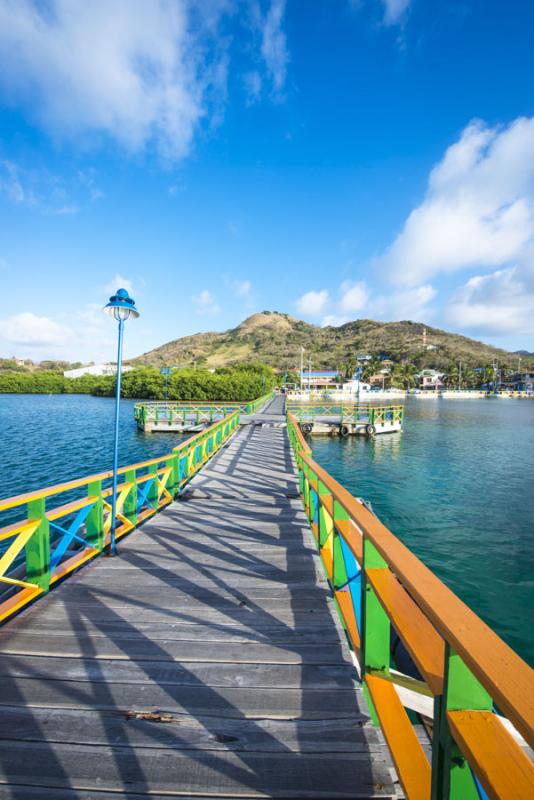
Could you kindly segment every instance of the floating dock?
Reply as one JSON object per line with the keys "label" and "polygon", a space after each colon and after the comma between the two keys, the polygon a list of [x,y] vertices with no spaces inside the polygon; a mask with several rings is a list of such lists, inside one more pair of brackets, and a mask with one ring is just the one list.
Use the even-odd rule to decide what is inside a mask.
{"label": "floating dock", "polygon": [[334,402],[312,403],[288,402],[288,409],[298,421],[302,432],[306,434],[324,434],[345,437],[352,435],[361,435],[372,436],[385,433],[393,433],[402,431],[404,416],[404,405],[342,404]]}
{"label": "floating dock", "polygon": [[222,402],[174,401],[142,401],[134,403],[134,418],[139,429],[147,433],[157,432],[178,433],[197,432],[212,424],[237,411],[244,415],[250,415],[258,412],[274,396],[270,393],[253,401]]}

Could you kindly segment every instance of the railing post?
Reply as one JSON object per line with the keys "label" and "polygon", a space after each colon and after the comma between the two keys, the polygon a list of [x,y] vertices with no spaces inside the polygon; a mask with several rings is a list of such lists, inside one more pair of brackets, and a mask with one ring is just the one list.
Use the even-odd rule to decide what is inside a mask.
{"label": "railing post", "polygon": [[348,515],[338,502],[334,500],[333,505],[334,516],[333,519],[333,582],[334,590],[338,590],[347,584],[348,577],[343,550],[341,537],[336,527],[336,520],[348,520]]}
{"label": "railing post", "polygon": [[366,570],[375,568],[387,569],[387,563],[364,533],[363,544],[362,589],[362,596],[361,607],[362,611],[361,628],[361,668],[364,692],[370,708],[374,724],[378,725],[378,721],[371,698],[365,684],[365,673],[375,671],[389,673],[390,663],[390,631],[391,627],[389,618],[367,578]]}
{"label": "railing post", "polygon": [[480,796],[472,773],[468,763],[451,735],[446,715],[447,711],[467,710],[492,711],[492,699],[459,656],[446,644],[445,653],[444,694],[435,698],[432,752],[432,785],[431,796],[432,800],[479,800]]}
{"label": "railing post", "polygon": [[147,493],[147,498],[152,505],[157,509],[158,497],[158,478],[157,474],[158,470],[158,464],[153,464],[148,466],[148,474],[154,477],[153,482]]}
{"label": "railing post", "polygon": [[171,468],[171,473],[169,481],[169,491],[173,498],[176,498],[179,493],[179,484],[180,480],[179,471],[179,456],[177,453],[173,453],[171,457],[166,461],[166,465]]}
{"label": "railing post", "polygon": [[134,484],[126,496],[123,507],[123,512],[127,519],[132,523],[134,527],[137,525],[137,493],[136,470],[132,469],[126,471],[124,476],[125,482]]}
{"label": "railing post", "polygon": [[89,513],[86,522],[86,539],[90,545],[101,551],[104,546],[104,522],[103,513],[102,484],[102,480],[96,480],[88,484],[88,496],[98,498]]}
{"label": "railing post", "polygon": [[46,517],[45,497],[31,501],[27,505],[28,521],[40,520],[39,525],[25,546],[27,574],[27,580],[41,588],[45,592],[49,591],[50,579],[50,552],[49,523]]}

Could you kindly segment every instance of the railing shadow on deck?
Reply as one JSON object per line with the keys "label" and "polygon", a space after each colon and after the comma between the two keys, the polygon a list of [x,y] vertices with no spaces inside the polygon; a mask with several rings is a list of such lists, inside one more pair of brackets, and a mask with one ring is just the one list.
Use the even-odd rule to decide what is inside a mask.
{"label": "railing shadow on deck", "polygon": [[[318,692],[314,685],[318,665],[304,661],[297,637],[307,631],[310,617],[309,603],[324,599],[324,593],[315,589],[308,595],[302,591],[302,584],[316,585],[316,568],[311,557],[303,570],[303,560],[296,557],[300,552],[309,555],[302,542],[303,513],[284,497],[276,497],[266,513],[258,512],[256,500],[240,509],[239,533],[258,539],[257,521],[266,518],[280,533],[283,525],[287,546],[281,548],[287,559],[286,570],[267,563],[269,579],[289,587],[288,603],[295,621],[292,628],[262,606],[261,595],[256,602],[234,585],[235,572],[266,579],[265,561],[251,551],[239,556],[226,544],[225,532],[236,532],[236,507],[226,514],[219,508],[211,523],[204,519],[204,539],[207,526],[209,541],[199,541],[195,512],[188,515],[188,502],[166,509],[165,517],[178,523],[180,531],[171,534],[152,532],[151,539],[167,551],[170,559],[191,566],[198,577],[181,577],[177,585],[176,570],[159,568],[158,574],[165,595],[191,598],[200,605],[197,614],[176,608],[162,608],[160,596],[157,602],[139,601],[139,609],[157,612],[181,622],[206,624],[208,628],[228,632],[228,620],[235,622],[237,630],[242,630],[244,613],[247,617],[247,634],[254,640],[272,642],[273,627],[278,633],[277,647],[302,661],[300,687],[302,691],[301,716],[310,720],[294,723],[297,743],[302,750],[313,748],[314,737],[322,735],[314,726],[313,711],[317,709]],[[96,709],[115,761],[115,773],[124,784],[141,792],[150,785],[143,766],[132,750],[127,764],[116,746],[117,740],[127,742],[133,725],[141,725],[147,740],[164,747],[187,748],[188,743],[174,725],[159,725],[128,718],[126,709],[114,696],[103,664],[98,655],[92,634],[94,630],[119,648],[125,658],[139,666],[147,679],[160,687],[164,710],[197,718],[209,738],[210,755],[188,750],[190,756],[201,758],[212,770],[254,791],[264,791],[265,780],[252,753],[238,749],[241,765],[227,762],[211,748],[217,741],[223,750],[231,747],[224,719],[245,720],[242,711],[215,688],[207,686],[193,671],[180,664],[181,683],[173,685],[162,679],[161,664],[170,662],[168,652],[137,623],[120,615],[125,596],[104,586],[88,588],[83,602],[76,602],[77,590],[87,575],[96,576],[98,571],[93,568],[65,586],[53,602],[63,609],[70,628],[76,635],[86,674],[84,680],[63,683],[58,698],[67,708],[82,704]],[[47,671],[36,665],[32,669],[15,654],[2,657],[3,690],[17,703],[24,705],[25,699],[14,676],[22,672],[35,679],[42,679]],[[331,678],[342,694],[344,712],[365,721],[367,717],[353,690],[353,668]],[[295,751],[272,736],[261,720],[246,718],[248,735],[257,734],[264,745],[282,753]],[[152,563],[146,553],[135,551],[135,540],[126,540],[120,559],[143,571],[149,571]],[[70,778],[51,746],[46,746],[45,758],[69,788]],[[372,784],[372,771],[363,747],[358,759],[359,775]],[[215,554],[229,567],[225,576],[205,563],[207,557]],[[224,614],[225,623],[206,622],[203,615],[211,610]],[[9,774],[11,758],[4,747],[2,759],[5,771]],[[287,578],[296,572],[303,578],[293,585]],[[199,705],[194,703],[195,689],[203,695]],[[71,789],[69,800],[85,794]],[[250,462],[245,471],[254,474],[256,465]],[[17,799],[19,789],[14,785],[10,795]],[[286,453],[286,468],[291,469],[291,456]],[[35,731],[39,730],[40,720],[35,716]],[[20,788],[20,796],[27,796],[27,788]],[[321,710],[320,717],[328,716],[329,710]],[[349,740],[346,747],[354,749],[354,743]],[[199,576],[208,582],[199,586]],[[140,642],[145,654],[140,659]],[[221,598],[231,599],[221,606]],[[41,730],[43,744],[47,734]],[[64,794],[58,789],[58,800]]]}
{"label": "railing shadow on deck", "polygon": [[[125,657],[139,665],[148,680],[160,685],[168,700],[164,710],[195,716],[213,740],[224,739],[226,729],[220,718],[244,720],[242,712],[218,691],[202,682],[184,663],[180,664],[182,686],[174,686],[161,682],[161,662],[169,662],[169,653],[150,636],[144,636],[138,625],[122,618],[119,607],[110,608],[110,600],[124,601],[123,597],[108,589],[90,590],[85,604],[66,601],[64,605],[72,630],[79,633],[79,646],[85,658],[90,659],[95,655],[93,641],[83,636],[87,623],[92,624],[122,650]],[[202,602],[198,616],[170,608],[169,613],[173,620],[201,623],[207,609],[221,609],[221,596],[230,596],[234,602],[223,606],[225,617],[243,628],[243,601],[247,602],[250,634],[263,641],[265,625],[292,633],[280,620],[262,607],[261,601],[254,603],[237,589],[230,578],[226,579],[205,562],[205,557],[214,553],[212,543],[198,541],[187,517],[187,502],[180,507],[167,510],[165,517],[174,516],[183,533],[151,532],[151,541],[159,544],[176,560],[191,567],[208,584],[199,586],[199,578],[180,578],[180,594]],[[104,707],[117,713],[118,719],[107,740],[111,746],[121,736],[127,738],[131,724],[108,691],[105,675],[98,676],[99,662],[91,659],[91,673],[86,676],[93,686],[89,696],[72,686],[66,689],[65,702],[89,702],[98,708]],[[252,754],[240,749],[239,757],[243,767],[230,764],[213,751],[209,756],[189,753],[229,779],[255,791],[265,790],[265,776],[258,772],[258,763]],[[313,688],[316,665],[303,662],[301,683],[302,697],[301,717],[316,709],[317,690]],[[365,721],[368,716],[358,705],[350,669],[345,674],[337,678],[343,697],[344,712]],[[147,725],[147,736],[161,746],[178,748],[188,745],[174,726]],[[258,576],[264,574],[265,562],[249,551],[245,562],[230,551],[215,548],[215,552],[232,567],[246,567],[245,574],[255,571]],[[303,606],[300,583],[290,589],[289,603],[295,619],[295,634],[306,631],[310,610]],[[294,752],[268,733],[261,721],[248,718],[246,722],[248,736],[256,734],[263,740],[263,747],[272,747],[278,752]],[[130,786],[134,781],[136,792],[149,787],[141,765],[133,771],[117,758],[116,771]],[[284,501],[278,500],[279,510],[285,512],[284,528],[289,517],[295,528],[290,544],[302,543],[302,512]],[[154,565],[146,554],[124,548],[122,558],[142,572]],[[272,576],[285,586],[293,570],[292,560],[298,549],[283,547],[287,557],[287,570],[273,568]],[[246,508],[237,527],[245,534],[258,535],[254,525],[257,515],[253,508]],[[157,572],[161,581],[171,593],[177,590],[176,572],[169,569]],[[213,532],[207,532],[219,545],[225,536],[220,530],[224,512],[219,512],[213,522]],[[307,726],[302,722],[297,729],[297,739],[302,750],[310,748],[314,738],[298,732]],[[302,650],[300,645],[278,641],[278,647],[299,657]],[[361,773],[369,772],[366,780],[372,781],[371,771],[363,751],[359,754],[358,767]],[[310,557],[304,575],[314,586],[316,579],[315,565]],[[161,612],[161,606],[144,600],[140,604],[140,608]],[[109,631],[108,623],[121,626],[121,637]],[[196,690],[203,695],[200,708],[193,702]],[[145,645],[145,652],[141,666],[139,658],[139,641]],[[236,530],[235,509],[227,525]],[[206,626],[227,631],[227,625],[222,626],[209,622]],[[16,667],[17,658],[12,656],[11,667]],[[94,680],[99,684],[95,695]],[[302,560],[297,567],[302,570]]]}

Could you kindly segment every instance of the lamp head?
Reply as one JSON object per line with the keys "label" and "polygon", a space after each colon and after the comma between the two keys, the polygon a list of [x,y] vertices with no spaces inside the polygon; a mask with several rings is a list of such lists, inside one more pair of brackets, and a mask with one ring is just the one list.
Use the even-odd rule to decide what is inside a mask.
{"label": "lamp head", "polygon": [[129,295],[126,289],[121,288],[111,297],[108,303],[103,310],[118,321],[122,320],[123,321],[130,317],[137,318],[139,314],[134,301]]}

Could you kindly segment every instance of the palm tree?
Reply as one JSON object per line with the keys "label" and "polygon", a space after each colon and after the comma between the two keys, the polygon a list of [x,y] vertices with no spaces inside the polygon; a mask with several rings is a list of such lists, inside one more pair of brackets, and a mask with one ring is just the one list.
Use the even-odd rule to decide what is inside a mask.
{"label": "palm tree", "polygon": [[400,384],[402,388],[407,389],[413,388],[416,384],[416,379],[417,369],[413,363],[403,363],[405,364],[395,365],[392,374],[392,382],[394,386]]}

